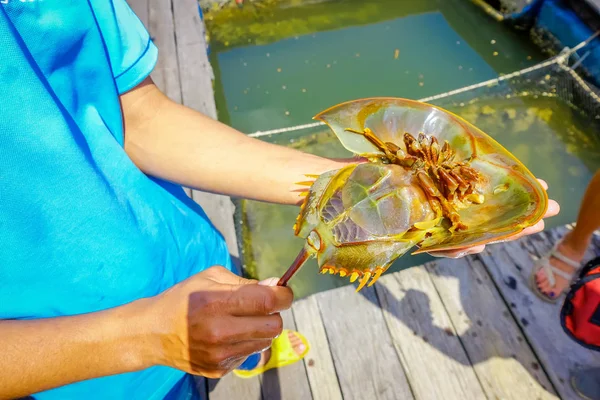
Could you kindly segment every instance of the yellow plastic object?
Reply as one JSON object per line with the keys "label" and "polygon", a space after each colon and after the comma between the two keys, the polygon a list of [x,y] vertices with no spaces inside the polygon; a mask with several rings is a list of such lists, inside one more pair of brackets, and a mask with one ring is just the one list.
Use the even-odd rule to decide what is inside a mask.
{"label": "yellow plastic object", "polygon": [[233,373],[240,378],[250,378],[263,373],[271,369],[283,367],[299,361],[303,359],[310,349],[309,343],[305,337],[296,331],[291,331],[301,339],[305,346],[305,350],[300,354],[296,353],[289,339],[289,330],[284,329],[280,335],[275,339],[273,341],[271,348],[271,355],[269,361],[263,366],[250,370],[234,370]]}

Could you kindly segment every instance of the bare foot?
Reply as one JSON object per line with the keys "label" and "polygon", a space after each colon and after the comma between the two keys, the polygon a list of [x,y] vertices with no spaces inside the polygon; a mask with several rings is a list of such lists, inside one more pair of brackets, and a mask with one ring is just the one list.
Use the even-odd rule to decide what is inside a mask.
{"label": "bare foot", "polygon": [[[551,298],[557,297],[569,286],[571,282],[566,280],[565,278],[557,274],[554,274],[555,284],[556,285],[552,286],[546,274],[546,271],[542,268],[536,273],[536,280],[538,287],[543,293]],[[569,242],[568,233],[558,247],[558,251],[565,256],[580,263],[583,258],[585,253],[585,248],[583,251],[574,249],[572,245]],[[572,275],[576,271],[574,267],[552,256],[549,261],[552,266],[567,273]]]}
{"label": "bare foot", "polygon": [[[302,354],[306,348],[304,344],[300,338],[293,332],[289,330],[288,335],[289,339],[294,350],[298,355]],[[262,367],[269,361],[271,354],[271,350],[270,348],[261,353],[261,358],[256,368]]]}

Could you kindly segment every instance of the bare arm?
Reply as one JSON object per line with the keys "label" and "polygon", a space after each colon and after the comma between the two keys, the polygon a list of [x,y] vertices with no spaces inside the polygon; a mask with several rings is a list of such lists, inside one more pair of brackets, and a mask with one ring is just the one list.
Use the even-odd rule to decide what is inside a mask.
{"label": "bare arm", "polygon": [[73,382],[116,373],[128,372],[145,367],[149,361],[142,352],[143,347],[152,348],[148,345],[149,335],[143,331],[140,321],[143,307],[139,302],[126,306],[95,313],[77,316],[31,320],[0,320],[0,398],[17,398]]}
{"label": "bare arm", "polygon": [[219,378],[241,364],[248,355],[265,349],[282,330],[283,323],[279,313],[292,305],[293,293],[289,288],[274,287],[272,282],[260,282],[244,279],[219,266],[215,266],[186,279],[160,294],[111,309],[82,315],[22,321],[0,319],[0,399],[14,399],[83,380],[140,370],[157,365],[164,365],[197,375]]}
{"label": "bare arm", "polygon": [[[254,139],[200,113],[170,101],[148,80],[122,97],[126,127],[125,150],[139,168],[148,174],[202,190],[246,198],[284,204],[299,204],[301,200],[296,193],[303,188],[294,183],[307,180],[304,174],[320,174],[326,171],[340,168],[351,160],[332,160]],[[458,258],[470,254],[480,253],[486,247],[482,245],[457,250],[432,252],[436,256]],[[544,227],[544,220],[507,240],[512,240],[542,231]],[[559,213],[559,205],[551,199],[545,219]]]}
{"label": "bare arm", "polygon": [[320,174],[326,171],[340,168],[345,162],[320,157],[285,147],[267,143],[250,137],[207,116],[171,101],[164,95],[148,79],[135,89],[121,97],[125,122],[125,150],[140,169],[151,175],[197,189],[238,197],[283,204],[298,204],[300,199],[296,191],[302,188],[294,183],[306,180],[305,174]]}

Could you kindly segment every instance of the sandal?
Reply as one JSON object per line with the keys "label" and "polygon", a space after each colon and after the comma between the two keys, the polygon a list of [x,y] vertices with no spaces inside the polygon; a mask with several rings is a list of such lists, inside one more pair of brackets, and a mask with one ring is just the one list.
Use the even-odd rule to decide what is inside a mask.
{"label": "sandal", "polygon": [[[563,293],[567,292],[568,286],[562,291],[555,296],[551,297],[543,293],[538,286],[536,280],[536,276],[540,269],[544,269],[547,277],[551,286],[555,286],[556,282],[554,276],[557,275],[565,279],[569,282],[572,282],[574,276],[581,267],[581,263],[574,260],[566,256],[559,251],[558,247],[561,242],[557,242],[554,246],[552,250],[543,258],[538,261],[535,265],[530,276],[530,286],[533,292],[540,298],[545,301],[552,303],[556,303]],[[549,261],[553,257],[574,268],[573,272],[569,274],[553,266]]]}
{"label": "sandal", "polygon": [[302,360],[308,352],[310,348],[307,340],[304,336],[297,332],[293,331],[294,334],[298,336],[305,346],[305,350],[301,354],[297,354],[292,345],[289,339],[289,330],[284,329],[280,335],[272,341],[270,360],[263,366],[249,370],[245,370],[237,369],[232,372],[240,378],[250,378],[263,373],[271,369],[283,367]]}

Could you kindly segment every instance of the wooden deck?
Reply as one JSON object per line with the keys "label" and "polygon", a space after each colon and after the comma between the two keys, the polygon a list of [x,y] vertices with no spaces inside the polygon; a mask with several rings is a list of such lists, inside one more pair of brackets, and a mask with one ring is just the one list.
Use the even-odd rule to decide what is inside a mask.
{"label": "wooden deck", "polygon": [[[210,400],[265,399],[284,400],[389,399],[577,399],[569,384],[569,372],[582,366],[600,366],[600,354],[585,349],[569,339],[562,331],[558,319],[560,304],[552,305],[542,302],[528,288],[528,275],[535,259],[545,253],[569,228],[563,227],[510,243],[493,245],[483,254],[458,260],[444,259],[397,273],[384,275],[374,286],[357,293],[349,286],[317,294],[295,302],[292,309],[284,315],[285,326],[301,331],[310,340],[311,350],[304,361],[278,370],[268,372],[259,378],[244,380],[229,375],[219,380],[198,379],[198,387]],[[195,0],[128,0],[134,10],[147,27],[159,49],[160,59],[152,78],[173,99],[216,118],[211,81],[212,73],[206,54],[201,22]],[[203,206],[217,227],[224,233],[234,257],[238,255],[232,218],[233,206],[229,198],[194,191],[189,194]],[[588,255],[588,259],[600,251],[595,245]]]}

